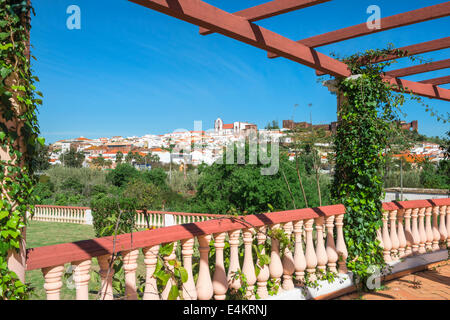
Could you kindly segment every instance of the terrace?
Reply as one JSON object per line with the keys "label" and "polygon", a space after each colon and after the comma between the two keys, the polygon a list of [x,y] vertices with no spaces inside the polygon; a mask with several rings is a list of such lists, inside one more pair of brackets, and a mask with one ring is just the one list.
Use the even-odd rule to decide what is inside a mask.
{"label": "terrace", "polygon": [[[93,258],[97,260],[101,279],[100,300],[110,300],[116,298],[134,300],[141,296],[137,289],[136,276],[138,256],[142,252],[146,272],[143,300],[173,299],[172,290],[175,283],[171,276],[162,287],[157,278],[159,252],[171,248],[164,256],[164,267],[174,273],[178,265],[175,260],[179,258],[187,276],[181,287],[183,299],[202,300],[225,300],[230,292],[245,288],[244,299],[322,299],[339,296],[354,289],[352,281],[355,275],[348,271],[347,251],[350,245],[357,246],[346,242],[344,236],[344,222],[347,212],[343,205],[328,206],[243,216],[221,216],[166,212],[150,212],[151,225],[157,229],[42,247],[26,248],[23,241],[21,252],[10,254],[9,267],[24,281],[26,270],[42,270],[47,300],[59,300],[66,265],[73,266],[77,300],[88,299]],[[450,12],[450,1],[381,19],[379,28],[371,29],[364,23],[298,41],[294,41],[256,25],[256,21],[303,8],[328,2],[327,0],[276,0],[231,14],[199,0],[132,0],[132,2],[199,26],[201,35],[218,33],[266,51],[269,58],[283,57],[315,69],[318,74],[328,74],[336,77],[355,79],[347,64],[316,51],[317,47],[399,27],[448,16]],[[450,243],[450,198],[383,203],[383,227],[377,231],[385,262],[391,267],[389,273],[393,278],[409,270],[426,269],[430,264],[447,260]],[[382,77],[396,91],[404,91],[424,97],[450,101],[450,91],[439,86],[449,83],[450,77],[427,79],[417,82],[401,78],[450,67],[448,59],[386,72]],[[38,207],[33,219],[45,221],[61,221],[92,224],[89,208]],[[448,37],[405,47],[408,56],[448,48],[450,44]],[[112,279],[114,271],[111,266],[119,253],[123,260],[125,297],[114,297]],[[283,246],[279,239],[269,236],[278,230],[294,240],[295,247]],[[254,242],[259,245],[269,244],[270,252],[255,252]],[[149,227],[142,214],[137,213],[137,226]],[[321,280],[326,271],[335,275],[335,281]],[[261,260],[261,253],[270,254],[270,264],[264,264]],[[399,54],[393,53],[375,62],[400,58]],[[0,150],[1,161],[12,159],[6,151]],[[278,293],[271,296],[273,286],[280,286]],[[245,285],[237,276],[240,272],[246,277]],[[198,271],[193,265],[198,250]],[[216,261],[208,261],[213,249]],[[319,279],[319,287],[308,285]],[[342,96],[338,95],[338,107],[343,103]],[[14,126],[12,121],[7,123],[8,129]]]}
{"label": "terrace", "polygon": [[[255,299],[254,286],[259,299],[328,299],[353,291],[352,273],[347,270],[347,246],[343,235],[344,205],[329,206],[245,216],[241,217],[161,212],[150,212],[150,224],[157,229],[75,242],[27,249],[26,270],[40,269],[45,282],[44,287],[49,300],[59,300],[66,266],[72,265],[76,290],[76,299],[83,300],[89,297],[88,286],[93,258],[97,258],[101,280],[101,292],[99,298],[106,300],[114,299],[112,284],[113,271],[110,267],[113,257],[120,253],[124,258],[125,296],[117,299],[138,299],[136,280],[138,255],[142,252],[146,273],[145,289],[141,298],[145,300],[168,299],[172,284],[170,280],[164,287],[158,286],[155,272],[158,252],[163,245],[173,243],[173,251],[163,258],[169,269],[174,267],[168,262],[179,257],[189,277],[183,285],[183,298],[191,300],[223,300],[232,291],[238,290],[243,284],[233,276],[241,269],[246,278],[246,299]],[[428,265],[449,259],[447,247],[450,243],[450,198],[442,199],[393,202],[383,203],[383,228],[377,231],[383,249],[385,261],[391,268],[378,276],[391,278],[403,275],[409,270],[415,272],[426,269]],[[93,223],[84,217],[90,208],[44,206],[37,206],[33,220],[80,223]],[[261,265],[254,253],[253,243],[261,244],[270,241],[270,261],[256,276],[255,265]],[[286,248],[281,252],[279,240],[267,237],[267,231],[281,228],[290,238],[292,234],[295,242],[293,250]],[[275,295],[269,296],[268,280],[281,285],[281,290]],[[336,274],[335,282],[320,280],[326,270]],[[319,279],[320,287],[305,287],[305,278],[312,280]],[[197,274],[193,270],[194,248],[199,251]],[[215,249],[215,262],[211,269],[209,263],[209,251]],[[145,227],[142,216],[138,213],[136,222],[138,226]],[[229,269],[225,268],[224,260],[229,260]],[[164,222],[172,222],[173,226],[164,226]],[[224,249],[228,244],[230,249],[225,255]],[[243,253],[242,265],[238,256]]]}

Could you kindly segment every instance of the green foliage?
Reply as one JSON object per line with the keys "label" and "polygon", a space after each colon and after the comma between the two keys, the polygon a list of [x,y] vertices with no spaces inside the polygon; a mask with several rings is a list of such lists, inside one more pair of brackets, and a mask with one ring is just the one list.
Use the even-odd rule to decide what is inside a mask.
{"label": "green foliage", "polygon": [[37,156],[33,157],[31,165],[33,172],[41,171],[49,169],[50,165],[49,161],[50,157],[49,151],[49,147],[45,145],[42,145],[38,144],[36,150],[36,155]]}
{"label": "green foliage", "polygon": [[143,172],[142,177],[145,182],[150,183],[154,185],[163,190],[168,190],[169,188],[167,184],[167,175],[165,171],[160,168],[156,168],[151,170]]}
{"label": "green foliage", "polygon": [[108,173],[106,177],[106,180],[115,186],[120,187],[124,186],[126,184],[133,179],[137,178],[139,175],[139,171],[136,169],[131,165],[127,163],[123,163],[116,166],[116,168]]}
{"label": "green foliage", "polygon": [[277,120],[272,120],[272,122],[270,122],[266,125],[265,129],[269,130],[273,130],[280,129],[279,125]]}
{"label": "green foliage", "polygon": [[72,147],[69,151],[60,155],[60,159],[63,165],[68,167],[77,168],[81,168],[83,163],[85,159],[85,156],[83,152],[78,152],[74,149]]}
{"label": "green foliage", "polygon": [[376,230],[381,227],[382,223],[383,170],[385,166],[385,158],[383,154],[392,141],[391,137],[396,137],[395,126],[391,125],[397,118],[405,99],[403,90],[399,93],[392,92],[390,85],[383,81],[382,76],[385,68],[394,62],[370,63],[372,59],[388,54],[393,49],[389,48],[385,50],[370,50],[363,54],[355,54],[343,60],[357,77],[337,80],[338,91],[343,95],[343,101],[338,110],[338,117],[339,121],[334,142],[336,154],[335,160],[336,164],[332,190],[332,195],[335,200],[344,204],[346,208],[346,213],[344,217],[344,233],[348,251],[348,267],[354,274],[356,279],[360,280],[359,287],[365,287],[367,279],[370,275],[369,266],[373,265],[385,267],[381,246],[376,238]]}
{"label": "green foliage", "polygon": [[95,199],[109,194],[113,195],[117,193],[114,186],[106,182],[106,173],[102,171],[85,168],[73,168],[58,166],[54,166],[47,170],[41,175],[33,193],[40,198],[36,202],[36,204],[77,206],[89,206],[91,199]]}
{"label": "green foliage", "polygon": [[[134,199],[126,198],[105,197],[92,201],[91,205],[93,220],[93,226],[95,230],[96,237],[101,237],[133,232],[135,228],[136,203]],[[117,224],[117,230],[115,229]]]}
{"label": "green foliage", "polygon": [[[279,171],[273,175],[261,175],[261,168],[266,166],[259,162],[255,164],[249,164],[248,157],[246,160],[246,164],[224,164],[215,163],[210,166],[204,166],[199,168],[200,177],[198,183],[196,196],[192,201],[191,210],[198,212],[205,212],[219,214],[228,214],[234,210],[239,214],[254,214],[267,212],[269,203],[277,210],[293,209],[294,205],[282,173],[284,173],[289,183],[293,196],[296,208],[302,208],[306,207],[299,184],[295,164],[288,160],[286,152],[280,150],[279,157]],[[316,190],[315,177],[309,176],[304,179],[305,188],[310,206],[317,206],[319,202]],[[324,205],[329,204],[329,191],[327,187],[322,196]],[[324,176],[320,176],[322,184],[326,186],[328,179]],[[248,144],[246,144],[246,158],[248,155]],[[226,151],[223,158],[226,159]]]}
{"label": "green foliage", "polygon": [[136,179],[128,183],[123,193],[123,196],[134,200],[137,209],[142,210],[159,210],[161,207],[161,194],[159,188],[154,185],[150,183],[147,183],[140,179]]}
{"label": "green foliage", "polygon": [[37,106],[43,103],[36,95],[43,96],[36,90],[35,83],[40,80],[31,73],[28,45],[31,26],[28,15],[32,9],[25,0],[0,0],[0,26],[2,31],[0,35],[0,103],[1,109],[0,120],[0,148],[6,151],[11,160],[2,157],[0,163],[0,299],[25,299],[29,296],[26,286],[19,281],[16,274],[8,269],[6,259],[8,251],[13,250],[18,251],[27,212],[33,212],[33,206],[29,204],[34,202],[32,192],[34,181],[32,177],[32,159],[35,155],[39,144],[44,146],[44,139],[38,137],[39,131],[36,114]]}

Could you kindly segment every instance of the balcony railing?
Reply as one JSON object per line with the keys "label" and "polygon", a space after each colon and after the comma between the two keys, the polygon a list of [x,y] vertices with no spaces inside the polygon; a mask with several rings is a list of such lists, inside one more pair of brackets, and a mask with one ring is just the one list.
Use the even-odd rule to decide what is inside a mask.
{"label": "balcony railing", "polygon": [[[97,257],[100,270],[101,282],[100,299],[113,300],[112,271],[108,271],[112,255],[121,251],[124,263],[126,299],[137,299],[136,281],[137,259],[142,249],[146,273],[144,300],[167,299],[172,284],[170,279],[165,288],[159,288],[154,274],[161,244],[174,243],[172,254],[164,258],[168,268],[172,268],[168,261],[174,259],[176,247],[181,245],[182,263],[188,274],[188,280],[183,285],[183,299],[213,300],[224,300],[229,290],[239,289],[243,284],[233,276],[241,269],[247,280],[246,298],[255,299],[254,289],[256,285],[259,298],[268,298],[268,279],[280,285],[284,292],[302,284],[306,274],[312,282],[318,273],[329,271],[343,275],[348,273],[346,265],[347,251],[343,233],[345,207],[341,205],[330,206],[244,216],[237,218],[231,217],[178,225],[152,230],[63,244],[27,249],[27,270],[41,269],[45,282],[44,286],[48,299],[59,299],[65,263],[73,266],[77,300],[88,299],[88,287],[92,258]],[[424,200],[384,203],[383,227],[378,233],[384,252],[385,262],[390,262],[443,249],[450,245],[450,199]],[[292,252],[287,247],[281,254],[279,240],[271,238],[270,264],[262,267],[258,275],[254,272],[257,262],[254,258],[252,245],[255,239],[258,244],[262,244],[267,240],[266,231],[281,228],[289,236],[294,235],[295,246]],[[196,238],[199,244],[200,260],[198,274],[194,278],[193,263],[194,246]],[[211,275],[208,260],[211,239],[215,249],[215,269]],[[239,261],[239,247],[245,252],[242,267]],[[226,241],[230,247],[229,256],[224,257]],[[225,269],[225,258],[229,259],[229,269]]]}
{"label": "balcony railing", "polygon": [[[144,214],[142,211],[138,210],[135,219],[136,227],[141,228],[148,228],[147,221],[148,218],[150,227],[157,228],[179,224],[183,224],[204,221],[217,218],[223,218],[224,215],[193,213],[170,212],[162,211],[147,211],[147,220]],[[32,218],[33,221],[58,222],[82,224],[92,225],[93,220],[91,208],[87,207],[63,206],[40,205],[36,205],[34,214]]]}

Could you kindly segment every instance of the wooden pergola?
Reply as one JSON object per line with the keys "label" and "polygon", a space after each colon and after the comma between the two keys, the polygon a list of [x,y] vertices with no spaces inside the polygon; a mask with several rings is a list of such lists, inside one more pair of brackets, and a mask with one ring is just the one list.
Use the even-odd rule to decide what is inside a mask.
{"label": "wooden pergola", "polygon": [[[128,0],[135,3],[154,10],[199,26],[201,35],[207,35],[213,33],[218,33],[264,50],[268,52],[268,58],[283,57],[315,69],[318,75],[327,74],[338,77],[351,77],[351,72],[346,64],[322,53],[318,52],[316,48],[326,45],[387,30],[444,17],[450,15],[450,1],[387,17],[380,19],[380,29],[371,29],[364,23],[333,31],[301,40],[295,41],[257,25],[254,22],[304,8],[325,3],[332,0],[275,0],[233,13],[229,13],[200,0]],[[438,70],[450,67],[450,59],[447,59],[386,72],[383,76],[384,80],[393,85],[394,90],[401,87],[406,91],[425,97],[450,101],[450,90],[438,86],[450,82],[450,76],[422,80],[418,82],[402,79],[402,77]],[[450,48],[450,37],[445,37],[396,49],[388,56],[373,62],[380,62],[394,59],[405,56],[401,52],[406,51],[406,56],[410,56]]]}

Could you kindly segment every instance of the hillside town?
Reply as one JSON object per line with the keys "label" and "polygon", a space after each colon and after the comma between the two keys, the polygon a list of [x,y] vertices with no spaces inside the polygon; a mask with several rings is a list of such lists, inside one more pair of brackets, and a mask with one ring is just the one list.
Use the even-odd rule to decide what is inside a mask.
{"label": "hillside town", "polygon": [[[324,130],[328,134],[335,133],[337,123],[313,125],[307,122],[295,122],[291,120],[283,120],[282,127],[259,129],[256,124],[245,122],[224,123],[221,118],[217,118],[214,123],[214,129],[193,131],[181,130],[159,135],[147,134],[141,137],[134,136],[130,137],[114,136],[109,138],[105,137],[90,139],[83,137],[60,140],[50,145],[50,164],[54,165],[61,164],[62,156],[71,149],[84,154],[85,158],[82,167],[91,167],[94,159],[101,157],[110,163],[112,168],[128,154],[137,154],[144,158],[149,155],[154,156],[162,165],[171,163],[181,165],[186,163],[196,166],[204,163],[210,165],[220,158],[225,148],[228,144],[236,142],[253,135],[259,137],[259,141],[276,141],[288,146],[292,142],[290,132],[295,128]],[[402,158],[411,163],[422,161],[426,158],[434,163],[444,159],[444,153],[438,144],[431,142],[414,143],[416,145],[404,153],[393,155],[398,158]],[[330,143],[316,143],[322,164],[327,164],[332,149]],[[407,123],[403,121],[399,123],[402,129],[418,131],[418,121]],[[294,159],[294,153],[290,153],[290,158]]]}

